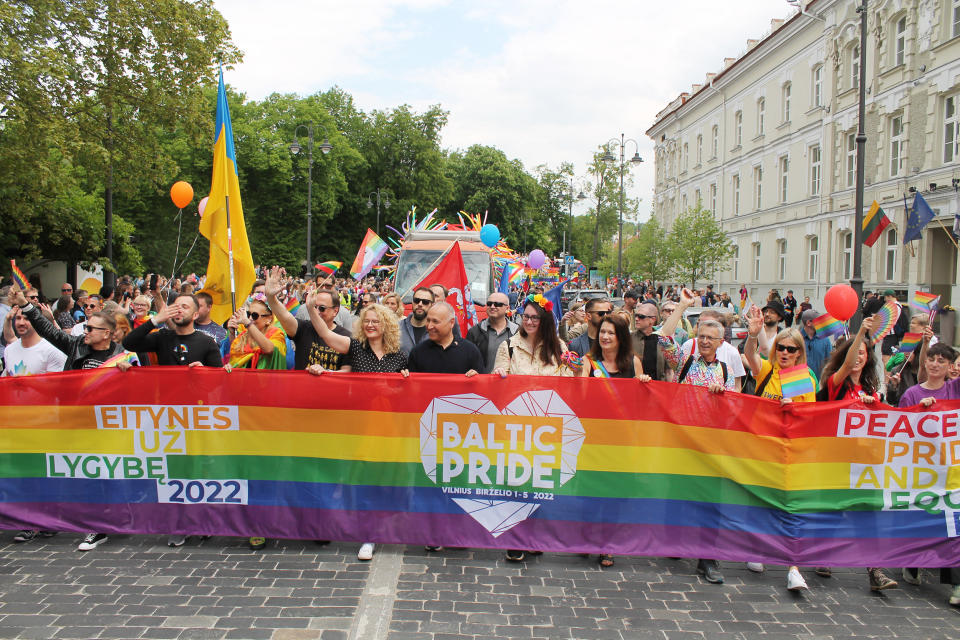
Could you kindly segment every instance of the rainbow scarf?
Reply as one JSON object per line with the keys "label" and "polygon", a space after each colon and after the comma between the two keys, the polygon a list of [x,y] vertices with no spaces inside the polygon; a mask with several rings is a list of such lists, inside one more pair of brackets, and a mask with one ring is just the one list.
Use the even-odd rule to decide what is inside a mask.
{"label": "rainbow scarf", "polygon": [[232,368],[267,369],[286,369],[285,359],[286,355],[286,342],[284,332],[275,325],[269,325],[264,333],[265,337],[274,345],[274,351],[268,355],[263,354],[260,347],[248,334],[245,330],[238,334],[231,344],[228,362]]}

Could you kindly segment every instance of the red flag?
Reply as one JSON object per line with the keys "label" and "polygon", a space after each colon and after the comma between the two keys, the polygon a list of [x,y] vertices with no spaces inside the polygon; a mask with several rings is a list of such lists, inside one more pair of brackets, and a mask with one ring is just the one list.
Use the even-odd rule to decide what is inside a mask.
{"label": "red flag", "polygon": [[447,288],[448,294],[446,301],[454,307],[457,323],[461,331],[461,337],[466,337],[467,331],[477,323],[477,317],[473,302],[471,287],[467,277],[459,242],[455,242],[453,247],[443,259],[417,286],[429,287],[434,284],[440,284]]}

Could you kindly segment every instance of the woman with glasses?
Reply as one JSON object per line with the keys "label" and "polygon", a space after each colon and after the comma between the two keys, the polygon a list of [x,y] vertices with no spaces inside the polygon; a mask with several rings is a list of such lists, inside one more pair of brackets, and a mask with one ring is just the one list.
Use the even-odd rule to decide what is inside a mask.
{"label": "woman with glasses", "polygon": [[231,344],[229,355],[229,365],[233,368],[280,370],[286,369],[286,341],[284,331],[273,324],[273,314],[263,298],[263,294],[255,294],[255,298],[249,302],[246,309],[238,309],[228,322],[228,329],[241,330]]}
{"label": "woman with glasses", "polygon": [[[566,347],[557,335],[552,303],[540,295],[528,295],[523,304],[519,331],[499,346],[495,359],[493,373],[505,377],[509,374],[570,377],[574,372],[563,362],[562,354],[567,351]],[[516,562],[523,561],[527,552],[523,550],[511,549],[506,552],[506,560]],[[530,552],[538,555],[542,552]]]}
{"label": "woman with glasses", "polygon": [[131,301],[130,310],[130,318],[133,328],[137,328],[145,322],[149,321],[151,315],[154,315],[151,309],[152,300],[146,295],[139,295]]}
{"label": "woman with glasses", "polygon": [[[341,353],[348,353],[352,364],[352,373],[397,373],[407,368],[407,355],[400,347],[400,332],[396,314],[385,306],[374,303],[366,305],[361,312],[352,337],[343,336],[333,332],[323,323],[319,323],[318,334],[328,346]],[[374,543],[362,543],[357,558],[362,561],[368,561],[372,559],[375,549]],[[314,375],[321,375],[326,371],[321,365],[315,364],[307,367],[307,371]]]}

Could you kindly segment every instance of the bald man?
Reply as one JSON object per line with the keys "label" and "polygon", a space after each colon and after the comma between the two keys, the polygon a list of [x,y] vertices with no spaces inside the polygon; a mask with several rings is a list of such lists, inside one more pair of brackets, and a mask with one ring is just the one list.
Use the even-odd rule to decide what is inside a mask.
{"label": "bald man", "polygon": [[409,353],[408,372],[463,374],[470,378],[484,369],[484,363],[480,352],[474,344],[454,334],[454,327],[456,318],[454,308],[447,302],[437,302],[429,309],[426,319],[426,329],[429,339],[416,345]]}
{"label": "bald man", "polygon": [[519,328],[516,323],[511,321],[506,317],[509,310],[509,298],[505,293],[495,292],[489,295],[487,301],[487,318],[470,328],[467,334],[466,339],[476,345],[484,360],[484,366],[483,373],[492,373],[496,354],[500,344],[508,340]]}

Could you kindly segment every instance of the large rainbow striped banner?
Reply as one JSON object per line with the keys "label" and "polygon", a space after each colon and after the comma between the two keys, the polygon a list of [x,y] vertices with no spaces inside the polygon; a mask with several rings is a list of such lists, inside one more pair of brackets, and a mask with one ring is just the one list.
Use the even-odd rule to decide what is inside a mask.
{"label": "large rainbow striped banner", "polygon": [[960,403],[936,403],[937,411],[921,412],[847,402],[786,405],[733,393],[713,396],[701,388],[617,379],[416,375],[345,374],[314,377],[304,373],[152,367],[124,372],[115,369],[4,379],[0,387],[0,527],[129,533],[235,535],[684,557],[810,565],[877,566],[952,566],[960,561],[957,515],[960,511]]}

